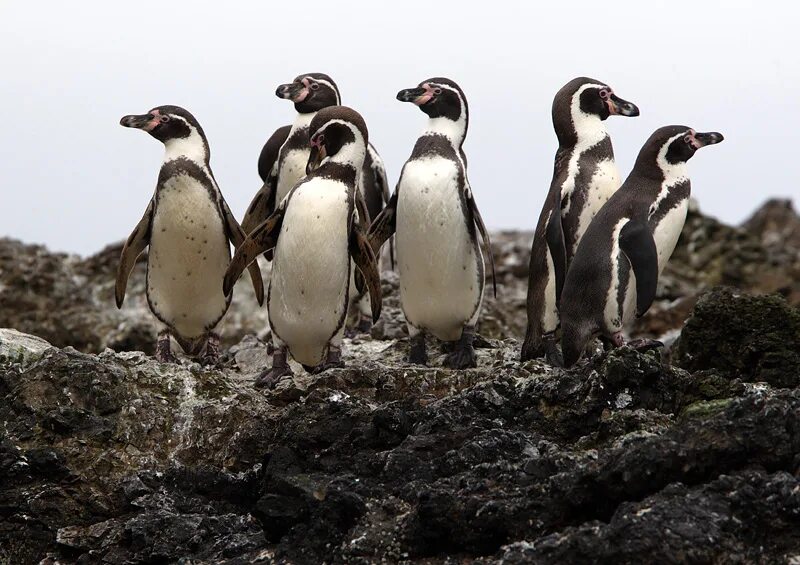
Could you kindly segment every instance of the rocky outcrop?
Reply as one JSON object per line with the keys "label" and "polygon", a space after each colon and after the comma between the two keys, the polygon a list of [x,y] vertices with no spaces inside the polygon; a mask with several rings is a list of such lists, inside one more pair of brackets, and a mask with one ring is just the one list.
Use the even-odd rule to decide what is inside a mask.
{"label": "rocky outcrop", "polygon": [[384,277],[384,314],[370,334],[345,341],[345,367],[310,376],[298,368],[273,391],[257,392],[251,384],[269,358],[263,338],[264,316],[245,284],[238,288],[224,331],[226,342],[221,367],[209,370],[185,359],[180,365],[159,364],[141,350],[150,349],[155,332],[144,302],[142,265],[137,265],[123,310],[113,308],[113,277],[119,248],[113,246],[86,260],[7,240],[0,241],[0,322],[17,330],[0,330],[0,563],[408,563],[725,562],[791,563],[800,559],[800,314],[797,309],[797,255],[772,243],[770,232],[789,242],[793,221],[785,206],[769,205],[743,228],[730,228],[693,211],[676,254],[660,285],[655,310],[641,321],[637,333],[679,339],[667,355],[624,348],[594,356],[568,371],[517,359],[523,326],[529,235],[508,232],[494,235],[500,298],[489,298],[481,322],[477,369],[457,372],[443,369],[439,343],[430,342],[431,368],[405,364],[407,341],[393,273]]}

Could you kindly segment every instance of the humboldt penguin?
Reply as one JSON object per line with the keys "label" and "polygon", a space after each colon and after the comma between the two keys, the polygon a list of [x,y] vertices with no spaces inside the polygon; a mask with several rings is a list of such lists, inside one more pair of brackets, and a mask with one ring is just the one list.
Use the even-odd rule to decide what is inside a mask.
{"label": "humboldt penguin", "polygon": [[[210,148],[203,129],[191,113],[177,106],[159,106],[142,115],[128,115],[119,120],[122,126],[144,130],[165,145],[165,152],[154,194],[142,218],[124,245],[117,273],[115,295],[117,307],[122,305],[129,275],[140,253],[148,246],[146,293],[150,309],[163,326],[158,335],[156,358],[163,362],[175,362],[170,345],[171,335],[188,355],[199,356],[203,364],[215,364],[219,353],[219,336],[214,330],[230,305],[231,294],[222,292],[219,283],[230,262],[230,243],[240,245],[246,236],[225,202],[210,167]],[[263,304],[263,284],[257,263],[252,263],[250,273],[258,301]]]}
{"label": "humboldt penguin", "polygon": [[[641,149],[632,171],[624,183],[600,210],[582,238],[567,274],[561,298],[562,345],[565,366],[572,366],[580,357],[593,337],[601,335],[608,345],[619,346],[625,343],[623,328],[630,322],[647,311],[655,297],[658,279],[674,249],[686,219],[690,194],[690,182],[686,163],[699,148],[721,142],[724,136],[715,132],[701,133],[685,126],[666,126],[655,131]],[[649,339],[633,345],[650,345]]]}
{"label": "humboldt penguin", "polygon": [[[244,229],[248,233],[271,214],[293,186],[303,178],[310,151],[309,142],[309,123],[320,109],[341,104],[341,97],[337,86],[331,77],[322,73],[306,73],[295,78],[293,82],[277,86],[276,95],[280,98],[292,101],[298,114],[288,133],[282,128],[276,131],[266,143],[259,160],[259,172],[269,167],[270,157],[274,155],[271,170],[275,172],[256,194],[248,208],[242,223]],[[376,217],[389,197],[388,181],[383,161],[372,144],[368,144],[363,166],[359,172],[356,206],[364,228],[368,227],[371,219]],[[352,315],[349,325],[359,331],[367,331],[371,325],[369,314],[369,302],[366,296],[356,293],[351,298]],[[273,148],[282,137],[282,142],[276,155]],[[266,259],[271,260],[271,250],[265,253]]]}
{"label": "humboldt penguin", "polygon": [[430,78],[417,87],[399,91],[398,100],[415,104],[430,118],[402,170],[395,192],[386,207],[370,226],[370,238],[377,250],[392,234],[396,234],[396,248],[402,310],[406,319],[410,340],[409,362],[419,364],[427,364],[425,334],[429,333],[441,340],[454,343],[444,365],[456,369],[475,367],[477,362],[473,341],[484,290],[484,261],[478,238],[479,231],[495,272],[489,237],[477,207],[467,175],[467,163],[463,145],[467,133],[469,117],[466,97],[458,84],[446,78]]}
{"label": "humboldt penguin", "polygon": [[562,358],[557,346],[556,330],[559,326],[558,301],[567,269],[583,234],[596,213],[620,185],[611,141],[604,122],[610,115],[639,116],[639,110],[635,105],[618,97],[607,84],[593,79],[582,77],[570,81],[557,92],[552,105],[552,119],[559,145],[555,157],[555,166],[550,188],[540,215],[531,250],[527,299],[527,326],[521,354],[522,361],[545,355],[551,364],[562,365]]}
{"label": "humboldt penguin", "polygon": [[236,252],[223,281],[223,293],[227,294],[245,267],[266,250],[275,248],[267,302],[274,349],[273,365],[256,379],[256,387],[272,387],[281,377],[292,374],[287,357],[288,353],[309,371],[319,372],[328,368],[342,366],[341,347],[351,281],[351,263],[356,265],[355,284],[367,289],[371,301],[372,321],[377,320],[381,307],[381,288],[376,258],[357,217],[355,204],[358,178],[367,150],[368,134],[365,122],[358,113],[348,107],[335,106],[325,108],[316,114],[309,127],[311,149],[305,177],[281,200],[276,211],[250,233]]}

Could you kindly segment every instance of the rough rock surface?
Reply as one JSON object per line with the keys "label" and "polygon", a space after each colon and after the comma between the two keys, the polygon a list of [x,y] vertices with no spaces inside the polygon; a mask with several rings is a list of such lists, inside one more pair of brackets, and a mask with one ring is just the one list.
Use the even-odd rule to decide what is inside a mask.
{"label": "rough rock surface", "polygon": [[[210,370],[185,360],[182,365],[162,365],[135,349],[151,348],[152,326],[144,308],[141,264],[129,286],[126,308],[113,309],[113,275],[118,247],[85,260],[6,240],[0,241],[0,324],[20,331],[0,330],[0,563],[416,563],[684,563],[798,563],[800,559],[800,328],[797,251],[765,234],[777,232],[784,243],[798,224],[782,205],[769,204],[742,228],[726,227],[693,211],[676,256],[659,288],[659,313],[636,328],[642,335],[677,336],[687,316],[692,315],[670,356],[624,348],[586,360],[568,372],[539,362],[518,363],[529,240],[524,234],[496,234],[500,299],[489,300],[482,321],[478,368],[460,372],[440,368],[444,353],[431,341],[431,368],[404,364],[407,343],[392,273],[385,276],[385,313],[370,335],[346,341],[346,367],[311,376],[298,369],[268,394],[252,389],[253,380],[268,358],[266,345],[256,337],[265,323],[248,287],[242,284],[229,317],[222,368]],[[719,283],[740,288],[705,292]]]}

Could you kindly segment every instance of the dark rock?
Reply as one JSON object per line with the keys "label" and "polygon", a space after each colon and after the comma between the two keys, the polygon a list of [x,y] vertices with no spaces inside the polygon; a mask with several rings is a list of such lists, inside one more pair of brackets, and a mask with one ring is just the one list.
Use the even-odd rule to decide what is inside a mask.
{"label": "dark rock", "polygon": [[752,382],[763,381],[777,387],[797,387],[800,383],[800,310],[791,307],[781,298],[774,296],[748,296],[724,287],[704,296],[698,301],[693,314],[686,324],[675,352],[675,360],[681,366],[692,371],[714,369],[731,377],[738,377]]}
{"label": "dark rock", "polygon": [[[639,321],[635,333],[673,343],[689,314],[693,315],[672,351],[639,351],[626,347],[596,354],[567,372],[536,361],[518,363],[518,348],[525,322],[525,294],[530,234],[503,231],[493,237],[500,289],[498,300],[488,295],[481,321],[477,369],[454,371],[441,368],[446,347],[429,339],[430,368],[406,364],[407,338],[394,274],[384,276],[384,315],[371,334],[345,340],[344,367],[311,376],[298,368],[272,391],[255,391],[253,379],[269,361],[264,309],[257,309],[249,288],[238,289],[224,327],[225,343],[220,368],[205,369],[187,360],[177,365],[160,364],[140,352],[114,352],[104,348],[150,350],[154,328],[143,297],[143,264],[136,265],[122,311],[113,306],[113,280],[119,245],[84,260],[7,240],[0,241],[0,314],[4,323],[46,336],[56,345],[6,328],[0,334],[0,563],[86,564],[103,563],[446,563],[639,563],[643,562],[792,563],[800,553],[800,384],[798,380],[798,265],[793,210],[770,203],[742,228],[728,227],[692,209],[676,252],[660,282],[654,309]],[[786,300],[725,290],[703,294],[720,282],[754,293],[779,292]]]}

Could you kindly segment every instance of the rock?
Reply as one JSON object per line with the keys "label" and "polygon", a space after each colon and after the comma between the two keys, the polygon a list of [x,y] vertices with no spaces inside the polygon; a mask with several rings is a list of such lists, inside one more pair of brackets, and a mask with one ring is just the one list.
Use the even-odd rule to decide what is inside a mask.
{"label": "rock", "polygon": [[22,333],[13,329],[5,328],[0,328],[0,359],[20,364],[25,365],[41,357],[46,350],[52,347],[47,341],[32,335]]}
{"label": "rock", "polygon": [[[430,368],[405,363],[408,344],[395,273],[384,273],[384,314],[370,334],[344,340],[345,367],[310,376],[299,368],[270,391],[255,391],[252,381],[269,361],[264,308],[256,308],[250,288],[238,288],[223,330],[224,344],[220,367],[206,369],[189,360],[163,365],[149,357],[154,328],[143,297],[144,265],[136,265],[122,311],[112,303],[118,244],[85,259],[0,239],[0,319],[15,330],[0,330],[0,563],[348,563],[403,562],[407,563],[722,562],[792,562],[800,553],[800,387],[798,365],[797,256],[791,207],[770,203],[742,228],[728,227],[692,209],[676,252],[660,282],[653,310],[640,320],[633,334],[678,341],[670,351],[638,351],[625,346],[584,360],[568,372],[536,360],[520,364],[517,354],[524,324],[530,232],[503,232],[494,235],[499,287],[496,301],[488,292],[477,339],[478,368],[461,372],[441,368],[445,348],[429,338]],[[719,283],[739,285],[740,290],[709,290]]]}
{"label": "rock", "polygon": [[772,296],[749,296],[723,287],[700,298],[681,335],[675,354],[675,362],[690,371],[714,369],[731,377],[738,377],[754,382],[763,381],[777,387],[796,387],[800,385],[800,309],[790,307],[783,298]]}

